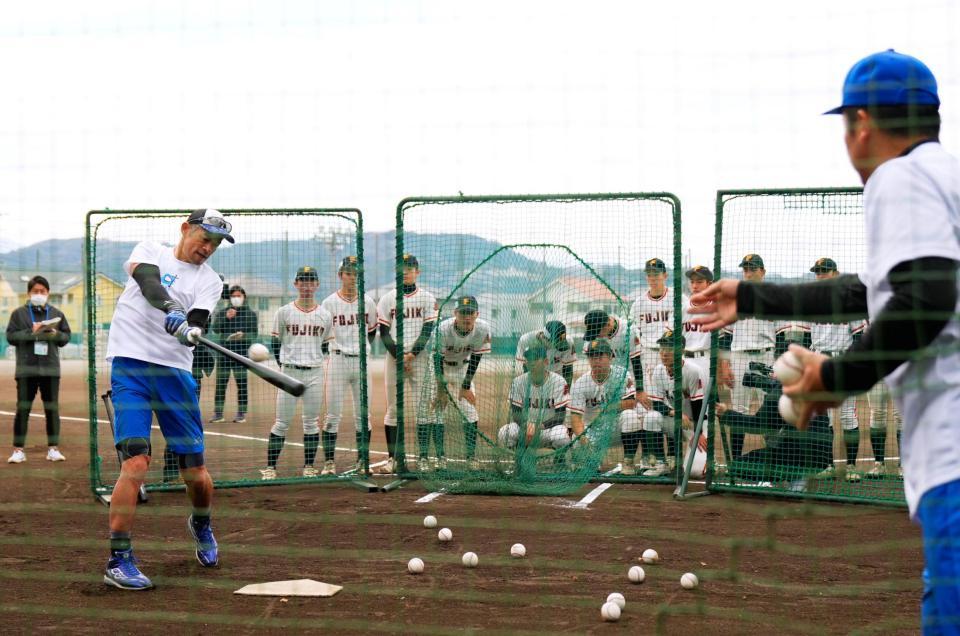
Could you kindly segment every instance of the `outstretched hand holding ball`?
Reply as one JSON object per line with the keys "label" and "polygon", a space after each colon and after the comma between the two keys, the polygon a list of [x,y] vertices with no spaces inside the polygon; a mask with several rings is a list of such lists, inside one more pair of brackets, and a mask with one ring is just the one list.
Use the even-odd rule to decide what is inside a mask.
{"label": "outstretched hand holding ball", "polygon": [[[827,392],[822,380],[821,372],[822,366],[828,357],[792,343],[788,351],[776,361],[774,367],[775,373],[783,384],[783,394],[778,405],[781,417],[801,430],[806,430],[811,417],[840,405],[843,396],[837,396]],[[797,364],[801,370],[797,378]]]}

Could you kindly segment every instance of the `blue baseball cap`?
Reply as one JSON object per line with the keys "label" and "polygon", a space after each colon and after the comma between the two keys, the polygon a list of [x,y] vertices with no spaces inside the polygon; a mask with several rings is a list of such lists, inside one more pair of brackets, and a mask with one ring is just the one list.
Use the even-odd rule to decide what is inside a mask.
{"label": "blue baseball cap", "polygon": [[841,105],[823,114],[840,114],[845,108],[856,107],[900,105],[940,105],[936,79],[928,67],[915,57],[889,50],[870,55],[857,62],[850,70],[845,79],[843,89],[843,101]]}
{"label": "blue baseball cap", "polygon": [[224,218],[222,214],[217,210],[211,209],[200,209],[192,212],[188,218],[187,224],[200,225],[206,232],[221,236],[230,243],[235,243],[234,237],[231,234],[232,228],[232,224]]}

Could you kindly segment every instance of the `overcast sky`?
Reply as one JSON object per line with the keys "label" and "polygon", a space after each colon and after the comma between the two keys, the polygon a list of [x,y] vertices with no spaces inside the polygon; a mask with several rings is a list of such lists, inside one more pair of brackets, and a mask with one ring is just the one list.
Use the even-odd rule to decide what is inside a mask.
{"label": "overcast sky", "polygon": [[397,201],[409,195],[630,191],[673,191],[684,203],[684,247],[704,262],[712,252],[714,200],[717,188],[859,185],[843,150],[841,121],[818,114],[839,103],[842,80],[850,65],[864,55],[891,47],[924,59],[940,80],[945,146],[960,153],[960,9],[952,1],[794,2],[480,2],[203,2],[4,2],[0,33],[4,95],[0,102],[0,240],[30,243],[44,238],[82,236],[85,211],[106,208],[356,206],[364,210],[368,230],[392,228]]}

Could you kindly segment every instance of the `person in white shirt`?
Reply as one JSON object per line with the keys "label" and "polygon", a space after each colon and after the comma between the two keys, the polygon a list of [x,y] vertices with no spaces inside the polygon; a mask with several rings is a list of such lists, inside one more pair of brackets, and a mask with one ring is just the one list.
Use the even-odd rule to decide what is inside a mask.
{"label": "person in white shirt", "polygon": [[195,543],[195,558],[207,568],[218,564],[218,548],[210,523],[214,482],[205,466],[203,425],[192,371],[193,349],[222,293],[221,279],[207,263],[224,239],[232,243],[231,225],[217,210],[196,210],[180,226],[180,240],[174,248],[147,241],[137,244],[123,266],[129,277],[119,299],[111,322],[106,359],[111,365],[111,393],[115,411],[114,440],[122,460],[121,473],[111,495],[109,520],[111,552],[103,582],[124,590],[152,589],[153,583],[138,568],[130,541],[139,490],[145,479],[151,457],[151,430],[154,413],[169,449],[175,454],[193,509],[186,526]]}
{"label": "person in white shirt", "polygon": [[523,355],[526,350],[538,344],[547,349],[548,363],[548,370],[561,375],[570,386],[573,382],[573,368],[577,358],[575,349],[570,341],[566,337],[566,326],[562,321],[551,320],[546,323],[543,329],[535,330],[522,334],[518,341],[515,358],[520,368],[520,373],[528,371]]}
{"label": "person in white shirt", "polygon": [[568,430],[564,424],[569,400],[569,388],[561,376],[547,370],[548,362],[546,348],[534,344],[524,355],[528,371],[513,380],[509,394],[510,410],[510,421],[498,430],[498,443],[506,448],[517,449],[519,455],[524,449],[541,447],[559,449],[568,444],[570,440]]}
{"label": "person in white shirt", "polygon": [[[654,370],[659,363],[659,350],[658,341],[667,330],[672,331],[674,327],[674,293],[666,284],[668,274],[665,262],[658,258],[652,258],[645,262],[644,271],[649,288],[648,292],[635,300],[631,308],[630,317],[637,339],[631,355],[637,390],[644,394],[642,401],[645,401],[646,388]],[[687,307],[689,301],[685,294],[681,294],[681,307]],[[639,373],[638,365],[643,368]]]}
{"label": "person in white shirt", "polygon": [[833,358],[792,345],[805,368],[799,381],[784,387],[784,393],[798,399],[798,426],[804,429],[811,415],[839,405],[846,396],[865,392],[884,378],[905,422],[901,449],[905,494],[911,517],[921,525],[926,566],[923,577],[922,620],[924,634],[958,633],[957,618],[960,614],[960,449],[956,435],[956,417],[960,409],[960,299],[957,271],[960,264],[960,162],[939,145],[940,103],[934,74],[918,59],[890,50],[870,55],[856,63],[845,77],[842,106],[827,112],[843,116],[848,157],[864,183],[864,217],[867,240],[866,272],[803,285],[758,285],[729,280],[717,282],[693,300],[706,304],[699,319],[706,329],[716,329],[746,315],[772,318],[832,315],[839,322],[870,316],[870,328],[845,354]]}

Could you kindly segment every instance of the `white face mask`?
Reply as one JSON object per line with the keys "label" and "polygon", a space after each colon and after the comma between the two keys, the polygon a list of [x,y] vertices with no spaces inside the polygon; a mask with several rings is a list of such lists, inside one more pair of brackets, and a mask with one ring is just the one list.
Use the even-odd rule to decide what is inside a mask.
{"label": "white face mask", "polygon": [[47,302],[48,296],[44,294],[34,294],[30,296],[30,300],[32,304],[38,307],[44,306]]}
{"label": "white face mask", "polygon": [[242,297],[231,296],[230,301],[231,305],[236,308],[242,306],[244,302],[244,298]]}

